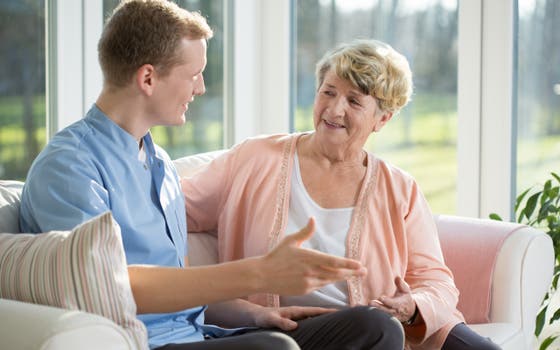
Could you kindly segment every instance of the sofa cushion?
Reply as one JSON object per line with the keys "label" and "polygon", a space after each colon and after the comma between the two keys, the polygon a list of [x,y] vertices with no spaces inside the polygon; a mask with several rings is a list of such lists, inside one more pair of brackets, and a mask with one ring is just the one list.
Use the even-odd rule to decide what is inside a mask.
{"label": "sofa cushion", "polygon": [[0,234],[0,298],[4,298],[74,310],[80,310],[100,315],[109,318],[122,327],[136,344],[138,349],[147,349],[147,333],[143,323],[136,318],[136,307],[131,290],[119,226],[115,223],[110,212],[106,212],[78,226],[71,231],[56,231],[39,234]]}
{"label": "sofa cushion", "polygon": [[175,166],[180,177],[190,177],[203,170],[211,161],[228,150],[223,149],[214,151],[187,156],[174,160],[173,162]]}
{"label": "sofa cushion", "polygon": [[0,233],[5,232],[19,232],[19,213],[21,194],[24,182],[0,180]]}

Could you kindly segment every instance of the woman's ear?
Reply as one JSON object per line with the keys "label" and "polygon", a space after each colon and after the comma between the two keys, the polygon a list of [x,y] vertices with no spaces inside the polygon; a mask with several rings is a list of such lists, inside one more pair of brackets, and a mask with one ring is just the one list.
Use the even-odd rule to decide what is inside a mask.
{"label": "woman's ear", "polygon": [[393,116],[393,112],[380,112],[380,114],[376,116],[377,121],[374,123],[372,132],[379,132],[389,120],[391,120]]}
{"label": "woman's ear", "polygon": [[155,69],[151,64],[143,64],[136,72],[135,79],[137,87],[148,96],[152,96],[155,83],[156,74]]}

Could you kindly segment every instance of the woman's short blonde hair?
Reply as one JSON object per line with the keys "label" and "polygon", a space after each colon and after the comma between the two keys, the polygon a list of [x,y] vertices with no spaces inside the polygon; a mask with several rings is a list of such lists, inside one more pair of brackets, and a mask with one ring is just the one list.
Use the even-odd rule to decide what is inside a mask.
{"label": "woman's short blonde hair", "polygon": [[379,108],[384,112],[391,112],[395,114],[408,103],[411,97],[413,88],[412,81],[412,74],[408,62],[404,56],[396,51],[388,44],[375,40],[357,40],[349,43],[345,43],[326,53],[316,65],[316,77],[317,89],[321,86],[328,71],[333,69],[337,76],[350,82],[363,93],[373,96],[377,101]]}
{"label": "woman's short blonde hair", "polygon": [[167,0],[123,0],[115,9],[104,28],[98,46],[99,59],[105,82],[110,85],[120,87],[127,85],[136,70],[145,64],[152,64],[160,75],[166,76],[175,65],[182,64],[179,48],[179,44],[183,38],[194,40],[211,38],[213,33],[206,20],[203,16],[195,12],[190,12]]}

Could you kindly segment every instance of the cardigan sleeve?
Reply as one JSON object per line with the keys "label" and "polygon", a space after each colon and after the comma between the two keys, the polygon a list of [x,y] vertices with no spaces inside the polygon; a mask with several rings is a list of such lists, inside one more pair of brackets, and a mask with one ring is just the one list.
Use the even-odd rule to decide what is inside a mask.
{"label": "cardigan sleeve", "polygon": [[[409,284],[412,291],[412,296],[424,321],[424,332],[418,332],[423,336],[413,339],[409,339],[412,343],[419,344],[435,333],[455,318],[456,309],[459,293],[454,283],[451,271],[445,265],[434,220],[428,205],[416,182],[413,182],[410,193],[409,210],[405,218],[405,227],[407,239],[407,256],[408,260],[405,281]],[[417,332],[409,332],[416,335]]]}

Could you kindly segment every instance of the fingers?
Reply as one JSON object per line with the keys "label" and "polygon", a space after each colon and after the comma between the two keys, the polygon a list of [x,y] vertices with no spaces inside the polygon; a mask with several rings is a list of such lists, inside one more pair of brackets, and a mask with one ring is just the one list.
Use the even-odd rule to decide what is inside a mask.
{"label": "fingers", "polygon": [[315,230],[315,221],[314,217],[310,217],[306,226],[296,233],[289,236],[288,236],[287,240],[294,241],[298,247],[305,241],[309,239],[313,234]]}
{"label": "fingers", "polygon": [[285,331],[290,331],[296,329],[298,326],[297,322],[294,321],[288,318],[282,317],[278,317],[276,320],[275,318],[276,324],[274,325],[273,326],[281,329]]}
{"label": "fingers", "polygon": [[379,300],[375,299],[375,300],[370,301],[369,306],[377,308],[391,315],[396,317],[398,315],[397,314],[396,310],[393,309],[388,307],[382,302]]}
{"label": "fingers", "polygon": [[357,270],[359,276],[363,276],[367,271],[359,261],[352,259],[340,257],[335,256],[324,253],[318,251],[310,250],[305,250],[304,254],[307,255],[307,258],[314,263],[315,266],[320,266],[324,269],[329,270],[329,269],[333,270],[344,269],[353,270]]}
{"label": "fingers", "polygon": [[306,307],[292,306],[290,307],[284,307],[280,309],[281,316],[289,318],[293,320],[298,320],[319,315],[333,312],[337,311],[337,309],[317,307]]}
{"label": "fingers", "polygon": [[404,279],[399,276],[398,275],[395,279],[395,283],[397,287],[398,291],[402,292],[403,293],[410,293],[411,291],[410,287],[409,286]]}

